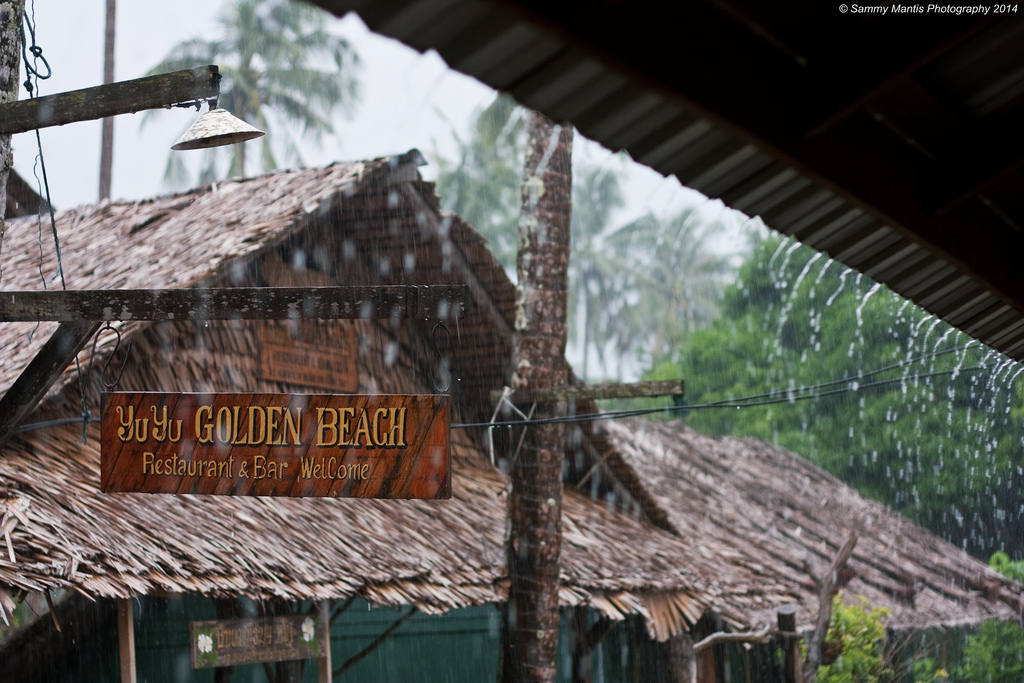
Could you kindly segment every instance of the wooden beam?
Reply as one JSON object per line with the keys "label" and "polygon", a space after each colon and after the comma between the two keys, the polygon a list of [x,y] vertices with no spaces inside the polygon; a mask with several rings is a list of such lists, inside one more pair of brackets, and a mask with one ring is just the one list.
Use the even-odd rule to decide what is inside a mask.
{"label": "wooden beam", "polygon": [[134,629],[134,623],[131,599],[117,599],[117,613],[120,671],[120,677],[121,683],[136,683]]}
{"label": "wooden beam", "polygon": [[76,321],[62,323],[0,400],[0,448],[4,445],[23,420],[34,408],[50,387],[99,327],[99,323],[91,321]]}
{"label": "wooden beam", "polygon": [[[808,126],[807,137],[813,137],[853,114],[881,93],[899,88],[903,80],[911,77],[924,66],[937,59],[999,19],[995,14],[974,22],[947,22],[949,27],[940,26],[933,32],[921,32],[911,41],[886,44],[886,49],[873,56],[872,62],[861,69],[854,67],[848,76],[836,78],[836,82],[841,84],[841,94],[837,95],[832,109],[819,111],[819,120]],[[853,62],[862,62],[863,53],[854,58]]]}
{"label": "wooden beam", "polygon": [[1017,115],[999,120],[987,120],[985,127],[967,128],[949,132],[950,144],[939,150],[942,162],[925,177],[925,205],[937,215],[948,211],[1024,166],[1024,141],[1019,134],[1019,121]]}
{"label": "wooden beam", "polygon": [[[547,403],[570,399],[578,401],[587,400],[612,399],[670,396],[680,396],[685,393],[684,380],[665,380],[629,383],[612,383],[588,385],[571,385],[547,388],[532,392],[527,389],[518,389],[511,397],[516,404]],[[491,391],[491,400],[495,402],[501,399],[502,391]]]}
{"label": "wooden beam", "polygon": [[192,289],[138,290],[52,290],[0,292],[0,322],[53,320],[58,321],[205,320],[336,319],[385,319],[393,316],[425,320],[449,320],[462,316],[468,293],[464,285],[388,285],[384,286],[200,288]]}
{"label": "wooden beam", "polygon": [[201,67],[129,80],[36,98],[0,104],[0,135],[19,133],[41,128],[170,106],[200,100],[215,98],[219,95],[220,74],[216,64]]}

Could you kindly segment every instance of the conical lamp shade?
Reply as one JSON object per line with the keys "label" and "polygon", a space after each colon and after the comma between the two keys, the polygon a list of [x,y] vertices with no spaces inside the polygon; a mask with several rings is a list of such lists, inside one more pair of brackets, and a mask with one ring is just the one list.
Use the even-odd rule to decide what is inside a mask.
{"label": "conical lamp shade", "polygon": [[264,132],[248,124],[221,108],[214,108],[202,115],[181,137],[170,149],[177,150],[200,149],[237,143],[263,136]]}

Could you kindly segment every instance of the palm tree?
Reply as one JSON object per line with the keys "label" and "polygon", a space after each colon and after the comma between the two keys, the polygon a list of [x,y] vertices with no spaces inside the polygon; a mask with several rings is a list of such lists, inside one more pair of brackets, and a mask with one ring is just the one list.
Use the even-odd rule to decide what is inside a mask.
{"label": "palm tree", "polygon": [[471,129],[472,137],[465,139],[453,131],[458,150],[458,161],[449,161],[438,155],[438,192],[446,209],[454,212],[474,226],[489,243],[492,253],[511,276],[515,270],[517,228],[525,135],[525,116],[510,95],[498,95],[483,111],[477,114]]}
{"label": "palm tree", "polygon": [[729,255],[709,248],[709,236],[719,228],[718,223],[706,221],[693,207],[685,209],[668,219],[660,219],[649,212],[621,230],[630,237],[631,248],[627,250],[628,260],[622,267],[632,275],[632,285],[641,295],[622,309],[620,323],[626,329],[642,330],[645,338],[629,340],[630,346],[654,358],[662,357],[690,332],[711,322],[717,314],[717,304],[723,290],[726,277],[732,270]]}
{"label": "palm tree", "polygon": [[717,312],[717,303],[730,267],[729,257],[708,247],[708,236],[718,228],[717,224],[705,221],[696,209],[688,208],[666,220],[649,212],[636,219],[612,228],[613,212],[624,204],[618,178],[612,169],[590,167],[577,174],[573,189],[573,240],[569,276],[570,321],[575,323],[574,336],[583,354],[582,377],[588,381],[591,356],[601,362],[602,369],[607,375],[606,356],[610,351],[619,357],[642,354],[655,358],[661,357],[690,331],[711,322]]}
{"label": "palm tree", "polygon": [[618,329],[615,324],[628,291],[628,273],[623,269],[621,249],[626,238],[621,227],[614,230],[609,229],[613,212],[624,204],[618,177],[610,168],[588,167],[577,173],[573,185],[572,240],[572,256],[569,267],[569,317],[574,337],[583,353],[581,378],[590,380],[589,361],[593,350],[605,369],[605,354],[609,343],[618,348],[617,338],[627,331]]}
{"label": "palm tree", "polygon": [[[729,265],[728,258],[712,250],[705,238],[714,228],[696,211],[685,211],[666,219],[649,214],[623,224],[614,224],[615,212],[625,204],[616,168],[590,166],[577,171],[573,181],[572,237],[568,295],[570,336],[582,354],[582,379],[591,380],[592,361],[596,359],[607,376],[607,357],[658,357],[677,345],[682,335],[712,319]],[[526,146],[526,115],[508,95],[501,95],[476,116],[467,137],[454,133],[459,150],[455,161],[439,158],[438,191],[446,208],[462,216],[486,238],[494,255],[510,274],[515,262],[522,157]]]}
{"label": "palm tree", "polygon": [[[156,73],[189,68],[205,64],[217,64],[223,77],[219,105],[243,120],[265,130],[269,130],[268,119],[274,119],[282,125],[273,126],[273,134],[261,139],[260,166],[266,170],[278,167],[271,141],[275,139],[286,142],[279,147],[289,151],[290,161],[301,164],[298,147],[285,131],[295,128],[319,141],[325,133],[332,133],[331,115],[338,106],[348,114],[359,97],[359,85],[355,75],[359,59],[349,42],[327,32],[324,12],[301,3],[282,0],[241,0],[226,4],[219,21],[221,37],[211,40],[196,38],[184,41],[173,47],[168,56],[149,72]],[[228,175],[244,176],[247,170],[246,144],[231,146]],[[218,157],[223,148],[209,149],[199,180],[204,183],[219,176]],[[171,182],[183,181],[186,175],[180,155],[171,155],[165,176]]]}

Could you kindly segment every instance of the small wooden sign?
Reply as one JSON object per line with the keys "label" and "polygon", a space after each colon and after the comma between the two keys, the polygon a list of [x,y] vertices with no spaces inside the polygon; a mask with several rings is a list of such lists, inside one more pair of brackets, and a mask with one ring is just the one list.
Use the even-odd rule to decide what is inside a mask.
{"label": "small wooden sign", "polygon": [[355,358],[356,344],[352,330],[342,324],[329,325],[313,321],[303,321],[293,332],[287,326],[276,322],[266,322],[260,328],[260,376],[264,379],[307,387],[338,391],[356,391],[358,381]]}
{"label": "small wooden sign", "polygon": [[190,622],[191,661],[193,669],[231,666],[245,664],[316,658],[322,657],[329,647],[329,625],[321,623],[321,614],[312,614],[242,619]]}
{"label": "small wooden sign", "polygon": [[101,427],[101,487],[104,492],[187,493],[201,494],[389,498],[449,498],[452,490],[449,463],[449,396],[437,395],[221,394],[119,392],[105,394]]}

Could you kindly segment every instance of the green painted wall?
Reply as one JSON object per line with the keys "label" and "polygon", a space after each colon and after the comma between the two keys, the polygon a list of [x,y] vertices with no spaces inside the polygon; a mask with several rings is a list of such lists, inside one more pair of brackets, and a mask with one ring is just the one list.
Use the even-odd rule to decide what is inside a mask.
{"label": "green painted wall", "polygon": [[[335,680],[371,683],[398,681],[438,681],[444,683],[496,681],[502,616],[493,604],[432,616],[418,613],[403,623],[384,643]],[[143,683],[215,683],[214,669],[192,670],[190,660],[189,621],[218,619],[214,600],[191,595],[169,599],[146,598],[133,601],[138,682]],[[112,601],[98,601],[75,621],[65,621],[63,639],[58,644],[51,633],[49,645],[29,654],[26,663],[18,666],[17,681],[119,683],[116,621]],[[332,625],[331,639],[333,665],[336,669],[371,643],[408,609],[372,608],[364,601],[358,599]],[[633,681],[631,653],[636,651],[637,624],[615,626],[593,656],[593,682]],[[572,633],[569,619],[562,618],[558,665],[560,682],[570,683]],[[268,680],[262,664],[234,667],[230,683],[264,683]],[[318,673],[315,659],[304,663],[302,683],[316,683]],[[243,608],[255,616],[256,603],[244,601]]]}
{"label": "green painted wall", "polygon": [[[497,609],[489,605],[457,610],[438,616],[416,614],[404,623],[380,646],[337,679],[371,683],[379,681],[478,681],[495,679],[500,635],[500,615]],[[214,682],[213,670],[191,670],[188,637],[190,621],[217,618],[212,600],[187,596],[171,600],[149,599],[135,602],[137,670],[139,682],[192,681],[199,683]],[[333,664],[335,668],[370,644],[406,611],[384,608],[370,609],[366,602],[358,600],[332,625],[331,640]],[[262,665],[236,666],[231,678],[232,683],[263,683],[267,679]],[[303,681],[316,682],[316,662],[310,659],[304,667]]]}

